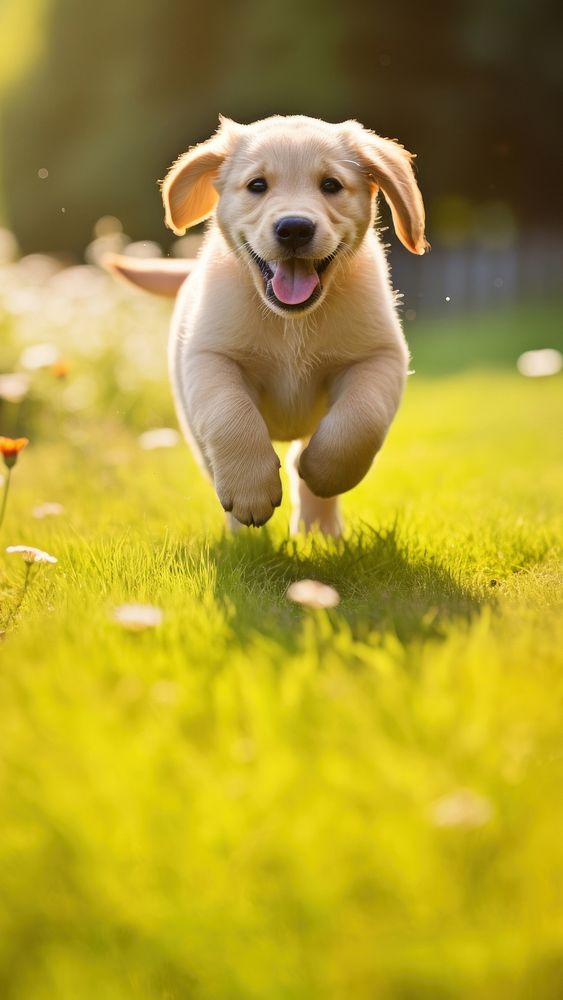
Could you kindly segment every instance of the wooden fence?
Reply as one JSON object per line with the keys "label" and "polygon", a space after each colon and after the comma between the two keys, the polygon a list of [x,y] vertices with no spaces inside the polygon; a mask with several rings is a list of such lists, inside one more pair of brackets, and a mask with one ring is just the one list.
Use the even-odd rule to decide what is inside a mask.
{"label": "wooden fence", "polygon": [[489,249],[473,246],[454,249],[436,246],[425,256],[418,258],[411,255],[394,242],[389,258],[392,270],[393,286],[403,294],[403,309],[424,316],[473,311],[498,305],[516,303],[525,299],[563,295],[563,234],[536,233],[506,249]]}

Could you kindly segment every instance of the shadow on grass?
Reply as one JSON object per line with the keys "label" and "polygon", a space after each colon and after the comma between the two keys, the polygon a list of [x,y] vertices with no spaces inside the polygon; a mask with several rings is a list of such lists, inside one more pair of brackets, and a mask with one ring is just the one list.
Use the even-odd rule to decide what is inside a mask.
{"label": "shadow on grass", "polygon": [[470,621],[480,610],[480,601],[451,571],[435,559],[399,537],[396,526],[379,531],[364,525],[350,538],[338,543],[312,538],[274,540],[268,531],[255,532],[247,531],[220,537],[206,552],[215,569],[215,599],[224,606],[236,635],[244,640],[259,633],[280,638],[287,645],[292,645],[303,610],[289,602],[285,593],[291,581],[312,578],[334,586],[341,596],[341,604],[333,616],[347,621],[355,638],[364,639],[373,633],[392,633],[404,643],[418,638],[441,637],[447,623],[453,620]]}

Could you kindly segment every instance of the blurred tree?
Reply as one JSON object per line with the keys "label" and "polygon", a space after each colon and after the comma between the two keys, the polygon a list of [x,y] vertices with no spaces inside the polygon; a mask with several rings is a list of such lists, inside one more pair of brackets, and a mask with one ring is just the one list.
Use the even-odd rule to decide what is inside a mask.
{"label": "blurred tree", "polygon": [[99,215],[118,215],[130,236],[166,239],[156,179],[162,177],[169,163],[191,143],[208,136],[216,126],[219,111],[248,121],[272,111],[301,111],[306,93],[311,113],[328,112],[340,92],[335,72],[329,85],[331,50],[339,23],[334,15],[318,23],[324,4],[316,0],[298,14],[304,29],[292,40],[293,25],[302,4],[293,0],[275,17],[263,18],[263,6],[253,0],[238,7],[227,0],[215,0],[211,10],[192,0],[136,0],[135,9],[106,0],[77,8],[75,0],[53,0],[42,53],[26,77],[5,96],[1,116],[3,186],[9,192],[8,219],[25,249],[82,249]]}
{"label": "blurred tree", "polygon": [[3,34],[0,46],[19,51],[17,72],[0,73],[3,100],[0,110],[0,185],[5,193],[5,216],[25,248],[82,250],[99,215],[118,215],[131,237],[167,241],[156,180],[183,148],[211,134],[220,112],[245,121],[273,113],[307,113],[335,120],[355,116],[383,134],[397,136],[419,155],[420,173],[427,201],[441,195],[462,195],[478,201],[506,198],[524,225],[563,220],[560,181],[563,151],[562,129],[554,127],[563,90],[562,8],[555,0],[537,0],[532,9],[527,0],[437,0],[428,8],[412,0],[388,4],[349,0],[345,7],[336,0],[287,0],[282,4],[264,4],[264,0],[217,0],[209,7],[192,0],[137,0],[134,7],[108,0],[86,5],[64,0],[5,0],[12,24],[11,35]]}
{"label": "blurred tree", "polygon": [[563,223],[563,200],[560,180],[563,164],[563,129],[554,126],[560,119],[563,94],[563,6],[556,0],[486,0],[436,0],[427,8],[412,0],[394,4],[367,4],[359,0],[348,0],[344,59],[356,100],[357,116],[383,134],[400,137],[417,155],[427,201],[441,194],[462,194],[474,200],[506,198],[524,225]]}
{"label": "blurred tree", "polygon": [[[98,0],[97,5],[76,5],[75,0],[53,0],[42,54],[24,80],[5,97],[2,116],[4,186],[9,192],[9,217],[24,247],[81,249],[90,237],[94,220],[108,212],[119,216],[133,236],[154,232],[161,213],[156,181],[171,157],[164,137],[176,133],[178,143],[187,142],[199,122],[205,65],[212,72],[205,43],[207,29],[201,13],[186,24],[185,10],[189,5],[179,0],[167,0],[158,6],[151,0],[137,0],[134,10],[109,0]],[[193,112],[182,117],[180,101],[188,91]],[[43,181],[37,173],[42,167],[50,172]],[[214,45],[213,56],[220,60],[220,44]],[[216,9],[228,7],[227,0],[217,0]]]}
{"label": "blurred tree", "polygon": [[[43,16],[47,8],[48,0],[30,0],[26,3],[21,3],[21,0],[4,0],[0,5],[0,95],[14,85],[33,63],[41,49],[43,37]],[[4,190],[0,187],[0,218],[5,216],[7,212],[5,204]]]}

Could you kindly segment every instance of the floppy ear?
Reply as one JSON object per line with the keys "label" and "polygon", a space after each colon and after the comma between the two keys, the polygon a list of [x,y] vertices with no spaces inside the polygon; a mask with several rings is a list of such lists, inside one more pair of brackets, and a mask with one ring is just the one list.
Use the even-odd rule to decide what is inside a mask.
{"label": "floppy ear", "polygon": [[213,183],[218,171],[231,149],[236,132],[243,127],[221,116],[219,129],[210,139],[192,148],[182,155],[171,167],[162,184],[162,194],[165,210],[166,225],[178,235],[183,235],[186,229],[203,221],[211,215],[219,197]]}
{"label": "floppy ear", "polygon": [[430,247],[425,238],[424,232],[425,218],[424,207],[421,194],[416,182],[412,166],[414,155],[405,150],[397,141],[383,138],[363,128],[355,122],[350,124],[354,129],[354,140],[361,159],[361,165],[368,175],[368,179],[381,189],[391,209],[395,231],[405,247],[415,254],[423,254]]}

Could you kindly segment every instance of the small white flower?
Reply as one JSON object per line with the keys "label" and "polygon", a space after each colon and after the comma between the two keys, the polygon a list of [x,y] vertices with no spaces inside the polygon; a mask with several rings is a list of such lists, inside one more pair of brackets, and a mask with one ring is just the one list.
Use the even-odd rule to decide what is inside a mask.
{"label": "small white flower", "polygon": [[332,608],[337,606],[340,601],[340,596],[334,588],[318,581],[307,579],[295,582],[288,587],[287,594],[288,598],[295,602],[315,609]]}
{"label": "small white flower", "polygon": [[522,375],[529,377],[542,377],[556,374],[563,368],[563,355],[557,349],[546,348],[546,349],[527,351],[520,355],[517,361],[517,368]]}
{"label": "small white flower", "polygon": [[431,810],[431,820],[436,827],[472,829],[480,827],[489,822],[492,816],[492,807],[489,801],[468,788],[461,788],[441,798],[434,803]]}
{"label": "small white flower", "polygon": [[59,516],[64,513],[64,509],[63,505],[57,502],[46,502],[34,507],[32,511],[32,516],[37,519],[41,519],[53,516]]}
{"label": "small white flower", "polygon": [[44,551],[32,546],[20,545],[15,546],[10,546],[6,548],[6,552],[10,554],[17,554],[21,555],[24,561],[29,564],[38,563],[49,563],[54,564],[58,562],[57,558]]}
{"label": "small white flower", "polygon": [[139,445],[145,450],[150,450],[162,448],[170,448],[176,446],[180,438],[178,431],[172,428],[156,428],[147,431],[141,434],[138,439]]}
{"label": "small white flower", "polygon": [[20,364],[28,370],[37,370],[43,368],[50,367],[59,359],[60,353],[56,345],[49,343],[39,343],[28,347],[23,351],[20,357]]}
{"label": "small white flower", "polygon": [[0,375],[0,398],[12,403],[18,403],[22,401],[28,393],[30,385],[29,377],[22,373],[6,373]]}
{"label": "small white flower", "polygon": [[138,603],[128,603],[116,607],[113,612],[113,619],[124,628],[130,631],[137,632],[158,626],[162,623],[164,615],[161,609],[153,605]]}

